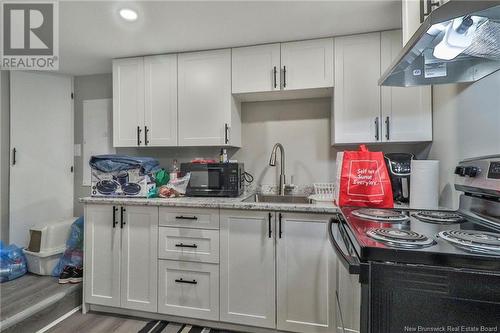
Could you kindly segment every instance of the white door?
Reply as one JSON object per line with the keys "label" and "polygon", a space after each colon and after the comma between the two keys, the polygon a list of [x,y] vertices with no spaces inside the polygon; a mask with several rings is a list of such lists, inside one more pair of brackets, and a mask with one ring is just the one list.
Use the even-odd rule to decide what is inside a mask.
{"label": "white door", "polygon": [[336,280],[335,270],[336,263],[334,259],[327,235],[327,224],[329,217],[320,215],[307,214],[277,213],[277,330],[311,333],[330,332],[335,332],[335,320],[334,307]]}
{"label": "white door", "polygon": [[144,61],[141,56],[140,58],[118,59],[113,61],[113,145],[116,147],[129,147],[144,146]]}
{"label": "white door", "polygon": [[119,206],[103,205],[86,205],[85,210],[85,233],[84,237],[85,247],[84,254],[85,252],[84,286],[85,302],[93,304],[118,307],[120,306],[120,280],[121,246],[121,232],[119,220]]}
{"label": "white door", "polygon": [[275,328],[275,259],[274,232],[275,214],[268,212],[246,211],[227,210],[221,211],[220,220],[221,224],[220,237],[220,267],[221,271],[220,280],[221,309],[220,320],[233,323],[270,328]]}
{"label": "white door", "polygon": [[152,56],[144,58],[145,83],[145,127],[144,129],[145,145],[150,146],[177,146],[177,54],[166,55]]}
{"label": "white door", "polygon": [[10,77],[11,110],[10,115],[10,143],[11,147],[10,180],[10,217],[9,228],[10,242],[22,247],[28,245],[29,228],[35,224],[53,222],[73,216],[73,167],[74,140],[73,133],[74,125],[73,120],[72,77],[48,73],[12,71]]}
{"label": "white door", "polygon": [[121,281],[121,307],[130,309],[153,312],[157,312],[157,268],[158,256],[157,252],[158,236],[158,207],[136,206],[125,206],[120,208],[123,210],[123,220],[120,215],[120,222],[122,230],[122,250]]}
{"label": "white door", "polygon": [[[432,113],[431,86],[418,86],[416,87],[381,87],[382,105],[382,141],[399,142],[426,141],[432,141]],[[381,33],[381,63],[382,71],[389,67],[402,48],[401,34],[401,30],[394,30],[392,31],[386,31]]]}
{"label": "white door", "polygon": [[320,39],[285,43],[281,43],[282,88],[286,90],[320,88],[333,87],[334,83],[334,59],[333,61],[334,47],[333,38]]}
{"label": "white door", "polygon": [[226,144],[227,132],[226,127],[231,127],[231,49],[178,54],[178,114],[179,146],[199,146],[222,145]]}
{"label": "white door", "polygon": [[364,143],[379,142],[381,138],[380,127],[381,123],[380,114],[380,88],[377,83],[380,76],[380,32],[367,34],[335,38],[335,85],[333,103],[332,127],[333,131],[332,139],[334,144],[353,143]]}
{"label": "white door", "polygon": [[232,48],[232,94],[242,93],[263,92],[280,90],[280,44],[270,44],[246,47],[236,48]]}

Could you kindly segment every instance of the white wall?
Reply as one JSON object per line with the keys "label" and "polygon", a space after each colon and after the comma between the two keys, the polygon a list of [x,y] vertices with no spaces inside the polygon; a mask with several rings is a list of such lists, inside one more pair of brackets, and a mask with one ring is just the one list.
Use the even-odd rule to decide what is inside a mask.
{"label": "white wall", "polygon": [[440,159],[440,185],[441,191],[440,204],[447,207],[458,208],[458,193],[453,189],[454,179],[453,171],[456,165],[462,159],[485,155],[500,154],[500,71],[477,82],[470,84],[462,84],[433,86],[433,132],[434,140],[429,155],[429,159]]}
{"label": "white wall", "polygon": [[242,136],[243,148],[236,153],[234,157],[245,162],[245,167],[247,171],[253,174],[257,183],[266,184],[275,184],[280,171],[278,166],[273,168],[268,165],[271,152],[274,144],[280,142],[285,149],[287,183],[293,175],[295,184],[309,184],[315,182],[327,182],[335,179],[335,158],[336,152],[330,147],[330,108],[331,102],[330,98],[317,99],[242,103]]}
{"label": "white wall", "polygon": [[10,145],[9,141],[10,129],[10,109],[9,76],[9,71],[0,71],[0,239],[7,243],[9,238],[8,236],[9,226],[9,181]]}

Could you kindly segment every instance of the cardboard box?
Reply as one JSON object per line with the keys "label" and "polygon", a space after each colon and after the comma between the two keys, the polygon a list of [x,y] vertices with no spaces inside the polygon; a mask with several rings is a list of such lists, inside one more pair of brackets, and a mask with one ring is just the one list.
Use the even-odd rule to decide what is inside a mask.
{"label": "cardboard box", "polygon": [[92,169],[91,182],[91,196],[100,197],[147,197],[149,192],[156,187],[156,183],[151,175],[145,175],[141,173],[140,168],[132,169],[126,171],[104,172],[94,169]]}

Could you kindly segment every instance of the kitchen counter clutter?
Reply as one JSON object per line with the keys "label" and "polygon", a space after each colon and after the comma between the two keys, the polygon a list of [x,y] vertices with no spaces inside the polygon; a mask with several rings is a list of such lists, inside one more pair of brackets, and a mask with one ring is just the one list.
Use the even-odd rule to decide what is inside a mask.
{"label": "kitchen counter clutter", "polygon": [[87,204],[100,204],[123,205],[152,206],[181,207],[204,208],[234,209],[249,210],[265,210],[312,213],[322,213],[329,214],[338,212],[338,207],[332,203],[311,204],[293,203],[248,202],[247,200],[256,194],[254,192],[250,192],[234,198],[208,197],[198,197],[162,198],[153,198],[149,199],[143,198],[117,198],[107,197],[105,198],[91,197],[80,198],[80,202]]}

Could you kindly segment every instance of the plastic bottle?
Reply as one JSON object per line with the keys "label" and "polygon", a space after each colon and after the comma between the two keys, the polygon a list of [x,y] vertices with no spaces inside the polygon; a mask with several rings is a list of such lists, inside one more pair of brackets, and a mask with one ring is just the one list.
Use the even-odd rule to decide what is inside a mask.
{"label": "plastic bottle", "polygon": [[223,153],[224,149],[222,149],[220,150],[219,161],[221,163],[223,163]]}
{"label": "plastic bottle", "polygon": [[178,178],[179,172],[178,161],[175,159],[174,158],[171,171],[169,175],[170,176],[170,180],[173,180]]}
{"label": "plastic bottle", "polygon": [[226,149],[222,149],[222,161],[220,162],[225,163],[227,163],[228,162],[228,158],[227,151]]}

